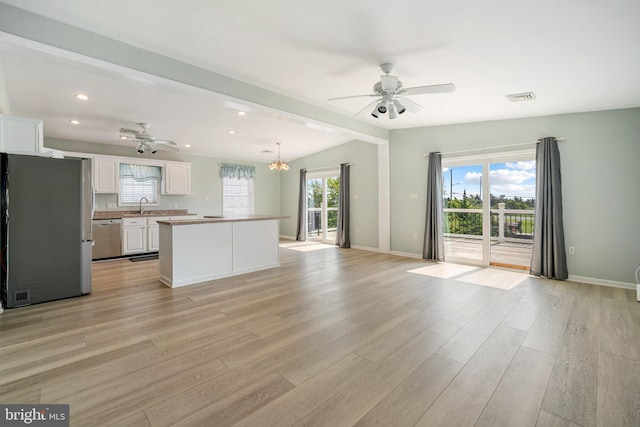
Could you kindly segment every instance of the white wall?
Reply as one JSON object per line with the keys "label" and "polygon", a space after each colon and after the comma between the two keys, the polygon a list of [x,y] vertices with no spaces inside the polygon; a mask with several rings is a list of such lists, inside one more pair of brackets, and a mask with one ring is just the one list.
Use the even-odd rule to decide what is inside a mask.
{"label": "white wall", "polygon": [[[232,160],[200,156],[190,156],[181,152],[167,152],[159,150],[152,158],[166,160],[183,161],[192,163],[191,180],[193,195],[161,195],[159,205],[150,209],[173,209],[176,202],[179,209],[187,209],[191,212],[200,215],[222,215],[222,180],[220,176],[220,164],[225,162],[234,163],[249,164],[256,167],[256,214],[280,214],[280,178],[277,173],[269,170],[266,164],[262,163],[240,162]],[[129,148],[51,139],[45,139],[45,147],[66,151],[123,156],[134,158],[150,158],[147,154],[139,155]],[[117,196],[113,194],[98,194],[96,198],[97,210],[113,210],[107,208],[107,203],[117,203]],[[115,210],[131,210],[131,207],[120,207]]]}
{"label": "white wall", "polygon": [[296,229],[299,183],[299,170],[305,168],[312,173],[314,169],[332,167],[338,170],[341,163],[350,163],[351,233],[350,237],[352,246],[378,249],[378,184],[377,145],[360,141],[353,141],[288,163],[292,169],[286,172],[281,172],[281,213],[291,218],[281,221],[280,235],[295,237]]}
{"label": "white wall", "polygon": [[[575,247],[576,255],[568,255],[568,267],[570,275],[626,283],[635,283],[634,272],[640,265],[640,108],[519,119],[438,126],[390,131],[391,225],[391,251],[421,254],[424,229],[427,159],[422,155],[434,151],[447,152],[472,148],[506,145],[535,140],[544,136],[566,137],[565,141],[559,143],[562,171],[565,236],[566,245]],[[418,194],[418,200],[411,200],[408,194]],[[412,237],[415,232],[421,237],[416,241]]]}

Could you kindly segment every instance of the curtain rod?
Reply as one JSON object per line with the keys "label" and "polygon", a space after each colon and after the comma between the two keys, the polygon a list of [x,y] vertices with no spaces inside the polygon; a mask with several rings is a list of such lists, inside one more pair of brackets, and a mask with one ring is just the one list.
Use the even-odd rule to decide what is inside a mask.
{"label": "curtain rod", "polygon": [[[336,165],[338,166],[331,166],[316,168],[306,169],[307,172],[312,172],[327,171],[338,170],[340,169],[340,165]],[[350,163],[346,163],[346,165],[351,166],[351,164]]]}
{"label": "curtain rod", "polygon": [[[443,152],[440,154],[445,155],[455,154],[487,150],[503,148],[537,144],[542,139],[537,139],[539,140],[506,145],[494,146],[487,147],[473,148],[462,150],[446,152]],[[566,139],[563,137],[557,137],[555,141],[563,141]],[[428,157],[429,153],[427,153],[422,156],[424,157]]]}

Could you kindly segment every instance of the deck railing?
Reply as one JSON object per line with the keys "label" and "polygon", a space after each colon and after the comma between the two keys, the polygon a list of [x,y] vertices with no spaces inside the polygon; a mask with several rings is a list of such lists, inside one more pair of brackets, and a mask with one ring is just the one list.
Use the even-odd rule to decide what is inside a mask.
{"label": "deck railing", "polygon": [[[533,238],[534,226],[534,210],[525,210],[505,209],[505,203],[499,203],[498,209],[490,209],[491,238],[500,242],[530,240]],[[445,236],[456,237],[481,238],[483,231],[482,217],[483,213],[483,209],[470,209],[444,208],[444,232]]]}
{"label": "deck railing", "polygon": [[[321,222],[321,218],[322,208],[307,208],[307,235],[311,235],[315,234],[319,236],[322,231]],[[335,231],[336,229],[338,209],[337,207],[327,207],[327,221],[328,223],[327,232]]]}

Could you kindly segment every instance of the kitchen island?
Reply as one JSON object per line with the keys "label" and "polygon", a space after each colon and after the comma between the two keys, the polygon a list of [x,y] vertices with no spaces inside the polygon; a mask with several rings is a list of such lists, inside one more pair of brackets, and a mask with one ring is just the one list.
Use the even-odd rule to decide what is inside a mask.
{"label": "kitchen island", "polygon": [[160,280],[171,287],[178,287],[261,270],[279,266],[279,220],[289,217],[265,215],[246,215],[248,216],[227,217],[205,216],[201,219],[193,219],[158,221],[160,245],[159,252]]}

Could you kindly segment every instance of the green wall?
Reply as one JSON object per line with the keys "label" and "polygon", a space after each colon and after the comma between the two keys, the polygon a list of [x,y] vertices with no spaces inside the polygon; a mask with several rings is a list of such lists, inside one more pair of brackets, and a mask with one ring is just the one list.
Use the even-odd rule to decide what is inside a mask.
{"label": "green wall", "polygon": [[378,177],[377,148],[375,144],[359,141],[354,141],[308,156],[298,159],[289,163],[291,169],[287,172],[281,172],[281,213],[291,218],[281,221],[281,235],[295,237],[299,186],[299,170],[305,168],[311,173],[315,169],[333,168],[338,169],[341,163],[350,163],[351,237],[352,246],[371,248],[378,248],[378,202],[377,183]]}
{"label": "green wall", "polygon": [[[390,132],[391,244],[391,251],[421,255],[424,227],[427,160],[423,154],[435,151],[443,152],[521,143],[547,136],[564,137],[559,146],[561,156],[565,234],[566,246],[575,246],[575,255],[568,255],[568,266],[570,275],[627,283],[635,283],[634,271],[640,266],[640,188],[640,108],[584,113],[395,130]],[[410,200],[409,194],[418,194],[418,200]],[[522,149],[527,147],[509,147],[504,150]],[[419,233],[419,240],[412,239],[413,233]]]}
{"label": "green wall", "polygon": [[[183,161],[192,163],[191,177],[192,195],[161,195],[159,206],[155,206],[151,209],[174,209],[174,203],[180,209],[186,209],[199,215],[220,215],[222,211],[222,182],[219,172],[221,163],[226,162],[236,163],[237,161],[210,157],[186,155],[182,152],[173,152],[159,151],[152,156],[147,154],[139,155],[129,148],[50,139],[45,139],[44,145],[49,148],[66,151],[99,154],[122,156],[133,158],[151,158],[161,160]],[[278,174],[268,169],[267,164],[263,163],[242,162],[242,164],[250,164],[256,166],[256,180],[255,184],[256,196],[256,214],[279,214],[280,204],[280,178]],[[116,203],[118,197],[114,194],[98,194],[96,198],[97,210],[107,210],[107,203]],[[130,207],[122,207],[118,210],[130,210]]]}
{"label": "green wall", "polygon": [[[505,145],[504,150],[528,148],[506,146],[535,140],[547,136],[565,137],[559,144],[562,161],[565,234],[566,246],[575,246],[576,254],[567,256],[570,275],[616,282],[635,283],[634,272],[640,265],[640,222],[637,218],[640,211],[640,108],[416,128],[390,131],[389,152],[390,160],[391,252],[421,255],[424,226],[427,160],[423,155],[432,151],[447,152]],[[281,221],[281,236],[295,236],[296,227],[299,169],[337,168],[340,163],[351,163],[352,246],[378,248],[378,157],[376,145],[357,140],[290,162],[291,171],[278,173],[269,171],[266,164],[256,162],[256,213],[281,214],[291,217]],[[182,152],[176,153],[159,152],[154,158],[192,162],[192,196],[162,196],[160,209],[173,209],[173,204],[201,215],[221,213],[221,182],[218,169],[222,159],[187,155]],[[135,157],[128,149],[48,139],[44,141],[47,147],[64,150]],[[115,202],[115,195],[98,195],[98,209],[104,210],[107,202]],[[410,199],[410,194],[418,194],[418,199]]]}

